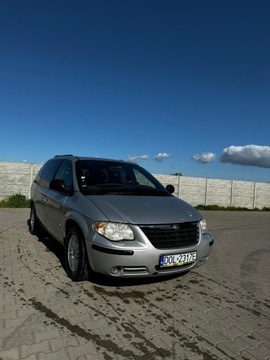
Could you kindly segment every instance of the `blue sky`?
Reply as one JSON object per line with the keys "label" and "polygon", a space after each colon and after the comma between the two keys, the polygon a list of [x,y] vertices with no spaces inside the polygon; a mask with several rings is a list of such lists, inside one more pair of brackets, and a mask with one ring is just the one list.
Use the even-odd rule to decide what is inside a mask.
{"label": "blue sky", "polygon": [[270,182],[270,2],[258,0],[211,1],[207,0],[90,0],[86,1],[52,0],[0,0],[0,161],[41,163],[56,154],[71,153],[79,155],[127,159],[136,161],[153,173],[168,174],[179,172],[188,176]]}

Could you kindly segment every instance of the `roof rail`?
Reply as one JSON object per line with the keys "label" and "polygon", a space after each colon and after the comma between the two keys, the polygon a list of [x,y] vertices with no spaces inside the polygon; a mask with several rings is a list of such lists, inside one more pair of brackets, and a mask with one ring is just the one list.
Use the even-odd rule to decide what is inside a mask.
{"label": "roof rail", "polygon": [[54,157],[68,156],[74,156],[71,154],[65,154],[61,155],[55,155]]}

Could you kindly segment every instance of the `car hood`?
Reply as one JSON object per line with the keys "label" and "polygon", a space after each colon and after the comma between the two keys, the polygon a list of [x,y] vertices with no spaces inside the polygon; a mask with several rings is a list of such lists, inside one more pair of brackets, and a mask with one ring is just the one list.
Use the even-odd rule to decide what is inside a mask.
{"label": "car hood", "polygon": [[191,206],[185,202],[173,196],[139,196],[105,195],[90,195],[86,198],[89,200],[106,216],[109,221],[122,222],[133,224],[161,224],[176,223],[192,221],[200,221],[202,218],[201,214]]}

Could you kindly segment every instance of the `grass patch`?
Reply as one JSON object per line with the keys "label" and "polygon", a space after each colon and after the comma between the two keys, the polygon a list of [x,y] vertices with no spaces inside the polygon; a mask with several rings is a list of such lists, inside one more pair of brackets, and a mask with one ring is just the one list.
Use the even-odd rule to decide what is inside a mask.
{"label": "grass patch", "polygon": [[30,206],[30,200],[28,199],[23,195],[19,194],[15,194],[15,195],[10,196],[6,199],[1,200],[0,203],[0,208],[29,208]]}

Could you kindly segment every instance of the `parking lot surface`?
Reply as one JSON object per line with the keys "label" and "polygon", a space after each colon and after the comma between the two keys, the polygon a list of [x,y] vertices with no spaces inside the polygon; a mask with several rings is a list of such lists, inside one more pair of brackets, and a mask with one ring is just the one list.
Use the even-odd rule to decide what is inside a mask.
{"label": "parking lot surface", "polygon": [[29,234],[27,223],[30,209],[0,209],[0,360],[7,360],[93,360],[143,359],[152,360],[165,359],[204,360],[227,359],[270,359],[270,212],[204,212],[210,232],[214,235],[215,243],[208,264],[182,276],[161,279],[120,281],[99,277],[93,282],[87,281],[79,283],[72,282],[64,272],[62,247],[46,234],[40,239]]}

